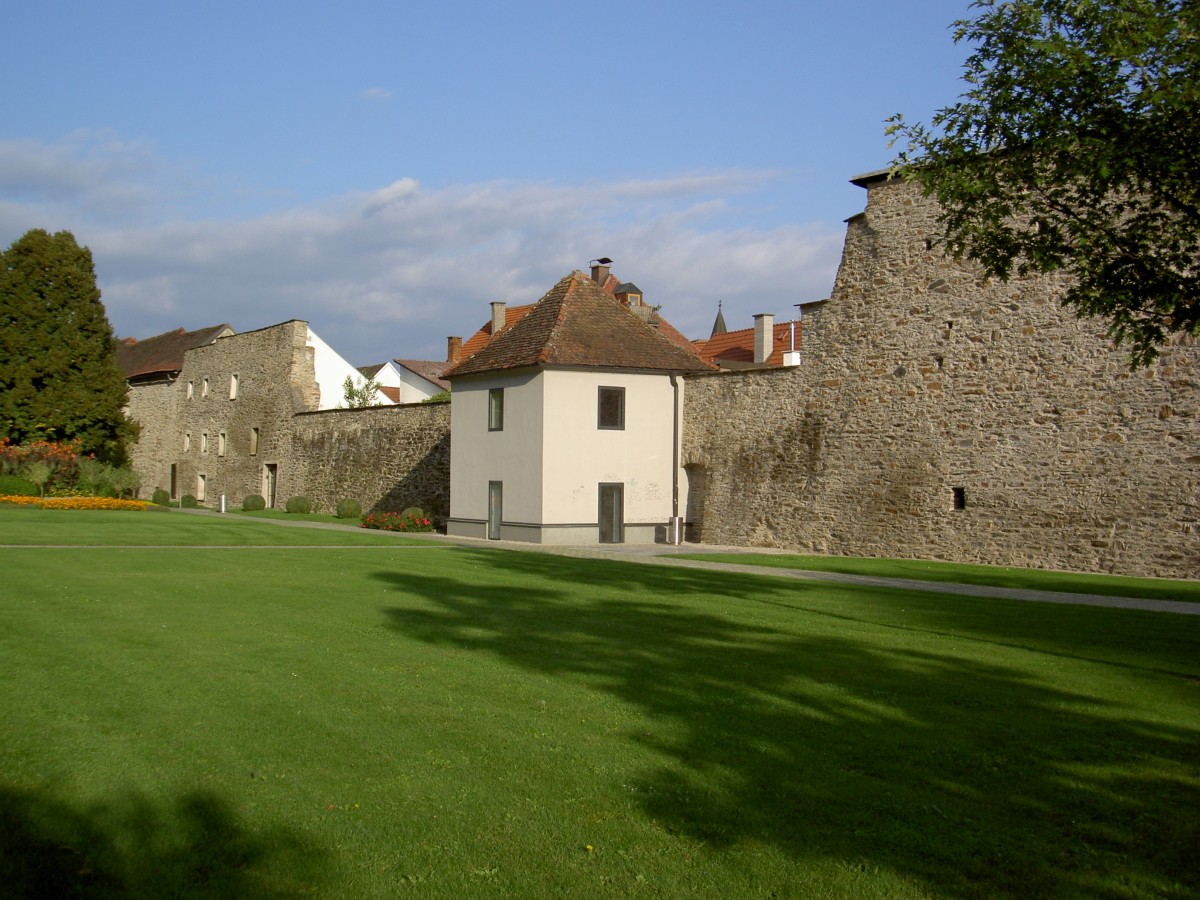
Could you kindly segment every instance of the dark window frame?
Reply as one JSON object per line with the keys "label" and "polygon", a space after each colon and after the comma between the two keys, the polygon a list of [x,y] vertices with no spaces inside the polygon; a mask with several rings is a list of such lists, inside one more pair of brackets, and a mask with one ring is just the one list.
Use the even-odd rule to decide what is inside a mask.
{"label": "dark window frame", "polygon": [[[599,386],[597,393],[597,429],[602,430],[625,430],[625,407],[626,391],[625,387],[605,386]],[[606,408],[605,397],[616,398],[615,416],[613,417],[612,400],[608,401],[610,405]]]}
{"label": "dark window frame", "polygon": [[488,394],[488,432],[498,432],[504,430],[504,388],[490,388]]}

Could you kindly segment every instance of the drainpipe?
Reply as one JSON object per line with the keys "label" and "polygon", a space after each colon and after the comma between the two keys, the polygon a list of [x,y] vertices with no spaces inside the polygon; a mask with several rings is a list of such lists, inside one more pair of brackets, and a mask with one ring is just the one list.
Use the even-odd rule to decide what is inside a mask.
{"label": "drainpipe", "polygon": [[682,543],[683,524],[679,515],[679,468],[681,449],[680,404],[680,386],[678,374],[671,374],[670,381],[673,391],[673,397],[672,474],[672,513],[671,520],[668,530],[668,541],[673,545],[678,545]]}

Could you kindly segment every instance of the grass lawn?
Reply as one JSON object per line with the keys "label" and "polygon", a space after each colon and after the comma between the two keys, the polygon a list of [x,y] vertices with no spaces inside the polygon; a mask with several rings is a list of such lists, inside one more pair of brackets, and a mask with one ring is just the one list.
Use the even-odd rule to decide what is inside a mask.
{"label": "grass lawn", "polygon": [[722,563],[932,581],[961,584],[990,585],[1013,588],[1191,602],[1200,602],[1200,581],[1188,581],[1131,577],[905,559],[869,558],[791,554],[745,553],[689,553],[674,555],[678,558]]}
{"label": "grass lawn", "polygon": [[[0,509],[0,553],[4,589],[0,640],[0,881],[11,896],[631,897],[1185,897],[1200,890],[1200,617],[959,597],[476,548],[370,532],[280,528],[232,517]],[[298,548],[301,533],[321,540]]]}

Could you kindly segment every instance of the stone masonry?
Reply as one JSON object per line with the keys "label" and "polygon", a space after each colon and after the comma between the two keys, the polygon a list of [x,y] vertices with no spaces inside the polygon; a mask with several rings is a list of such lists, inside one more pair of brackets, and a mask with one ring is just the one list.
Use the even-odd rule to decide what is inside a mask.
{"label": "stone masonry", "polygon": [[1100,322],[1079,319],[1059,305],[1064,281],[1049,277],[984,282],[974,266],[947,258],[934,248],[936,207],[911,184],[878,180],[868,184],[867,210],[849,221],[844,254],[832,295],[815,320],[806,321],[800,368],[701,375],[687,380],[683,463],[703,495],[703,518],[695,525],[705,542],[784,547],[822,553],[927,558],[1064,569],[1194,578],[1200,575],[1200,353],[1192,340],[1175,340],[1149,369],[1130,372],[1125,352],[1113,348]]}

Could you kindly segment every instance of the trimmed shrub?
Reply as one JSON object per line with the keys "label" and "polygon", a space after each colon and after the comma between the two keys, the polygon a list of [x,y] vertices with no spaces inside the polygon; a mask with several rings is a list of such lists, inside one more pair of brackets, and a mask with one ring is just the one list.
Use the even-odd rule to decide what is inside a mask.
{"label": "trimmed shrub", "polygon": [[359,519],[362,515],[362,508],[360,503],[355,500],[346,499],[339,502],[336,508],[336,516],[341,519]]}
{"label": "trimmed shrub", "polygon": [[243,511],[257,511],[265,509],[265,498],[259,494],[252,494],[245,497],[242,504]]}
{"label": "trimmed shrub", "polygon": [[181,507],[184,508],[193,509],[198,508],[199,505],[196,497],[190,494],[186,494],[181,499]]}
{"label": "trimmed shrub", "polygon": [[285,506],[286,513],[303,514],[308,514],[311,510],[311,505],[309,499],[304,496],[295,496],[288,499]]}
{"label": "trimmed shrub", "polygon": [[170,504],[170,494],[164,489],[158,488],[153,491],[152,497],[152,501],[155,505],[166,506]]}
{"label": "trimmed shrub", "polygon": [[426,517],[424,512],[421,508],[413,506],[404,509],[399,515],[403,518],[411,518],[415,520],[424,520]]}
{"label": "trimmed shrub", "polygon": [[35,497],[39,496],[38,488],[33,482],[15,475],[0,475],[0,495],[7,496],[24,496]]}

